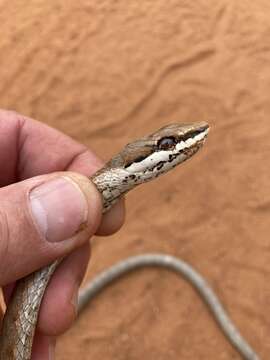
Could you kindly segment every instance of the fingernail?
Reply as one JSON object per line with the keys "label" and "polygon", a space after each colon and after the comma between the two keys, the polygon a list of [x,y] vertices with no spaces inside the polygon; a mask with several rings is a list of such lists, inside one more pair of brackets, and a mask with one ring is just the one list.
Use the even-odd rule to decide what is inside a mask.
{"label": "fingernail", "polygon": [[73,236],[80,229],[87,219],[88,206],[84,195],[77,184],[67,177],[61,177],[49,181],[33,189],[30,193],[30,202],[33,218],[41,234],[50,242],[60,242]]}

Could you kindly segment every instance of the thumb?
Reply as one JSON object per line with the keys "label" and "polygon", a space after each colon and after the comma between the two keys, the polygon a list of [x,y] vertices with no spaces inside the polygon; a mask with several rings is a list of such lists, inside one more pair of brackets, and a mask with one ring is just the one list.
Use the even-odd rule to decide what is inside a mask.
{"label": "thumb", "polygon": [[81,175],[70,172],[60,173],[39,176],[0,189],[0,286],[7,284],[51,262],[57,258],[62,257],[81,245],[93,235],[99,226],[102,208],[100,195],[90,180]]}

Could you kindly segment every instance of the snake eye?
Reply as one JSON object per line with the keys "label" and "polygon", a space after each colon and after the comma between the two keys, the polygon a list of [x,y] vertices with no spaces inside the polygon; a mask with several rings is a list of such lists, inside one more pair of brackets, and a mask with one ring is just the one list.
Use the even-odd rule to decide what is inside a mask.
{"label": "snake eye", "polygon": [[159,150],[166,150],[172,148],[173,148],[176,143],[176,139],[173,137],[165,137],[161,139],[160,139],[157,145]]}

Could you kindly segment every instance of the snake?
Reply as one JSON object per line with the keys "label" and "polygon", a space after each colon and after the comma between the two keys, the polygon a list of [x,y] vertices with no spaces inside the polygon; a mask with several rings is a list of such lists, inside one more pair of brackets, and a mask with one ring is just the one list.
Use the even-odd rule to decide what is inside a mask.
{"label": "snake", "polygon": [[[151,180],[167,172],[179,164],[192,157],[203,145],[208,135],[209,125],[205,122],[195,122],[193,123],[173,124],[167,125],[149,135],[129,143],[102,168],[89,178],[96,186],[102,197],[103,213],[107,212],[119,198],[138,185]],[[101,273],[88,285],[79,292],[78,308],[80,314],[89,301],[108,285],[128,272],[144,267],[163,267],[179,274],[187,280],[197,291],[208,306],[216,321],[228,339],[243,359],[252,360],[259,360],[259,357],[251,346],[242,336],[232,321],[218,298],[207,282],[192,266],[180,259],[168,254],[157,254],[153,253],[133,256],[124,260]],[[41,301],[47,286],[55,270],[62,260],[58,259],[51,264],[30,274],[18,281],[4,316],[0,340],[0,360],[30,360],[34,335]]]}

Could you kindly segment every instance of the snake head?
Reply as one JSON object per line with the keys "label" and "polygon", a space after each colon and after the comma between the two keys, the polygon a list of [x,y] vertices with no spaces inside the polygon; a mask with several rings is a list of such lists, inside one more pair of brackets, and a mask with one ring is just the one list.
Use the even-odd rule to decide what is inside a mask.
{"label": "snake head", "polygon": [[[209,125],[205,122],[185,124],[170,124],[149,135],[127,145],[117,157],[115,163],[121,163],[121,168],[138,183],[144,182],[160,175],[168,171],[189,158],[197,152],[202,146],[207,136],[209,129]],[[110,165],[114,168],[114,158]]]}
{"label": "snake head", "polygon": [[100,170],[91,178],[102,194],[104,211],[105,212],[114,204],[121,195],[126,193],[139,184],[149,181],[168,171],[192,156],[201,148],[207,136],[209,129],[208,123],[202,122],[198,123],[184,124],[174,124],[168,125],[151,134],[133,142],[127,145]]}

